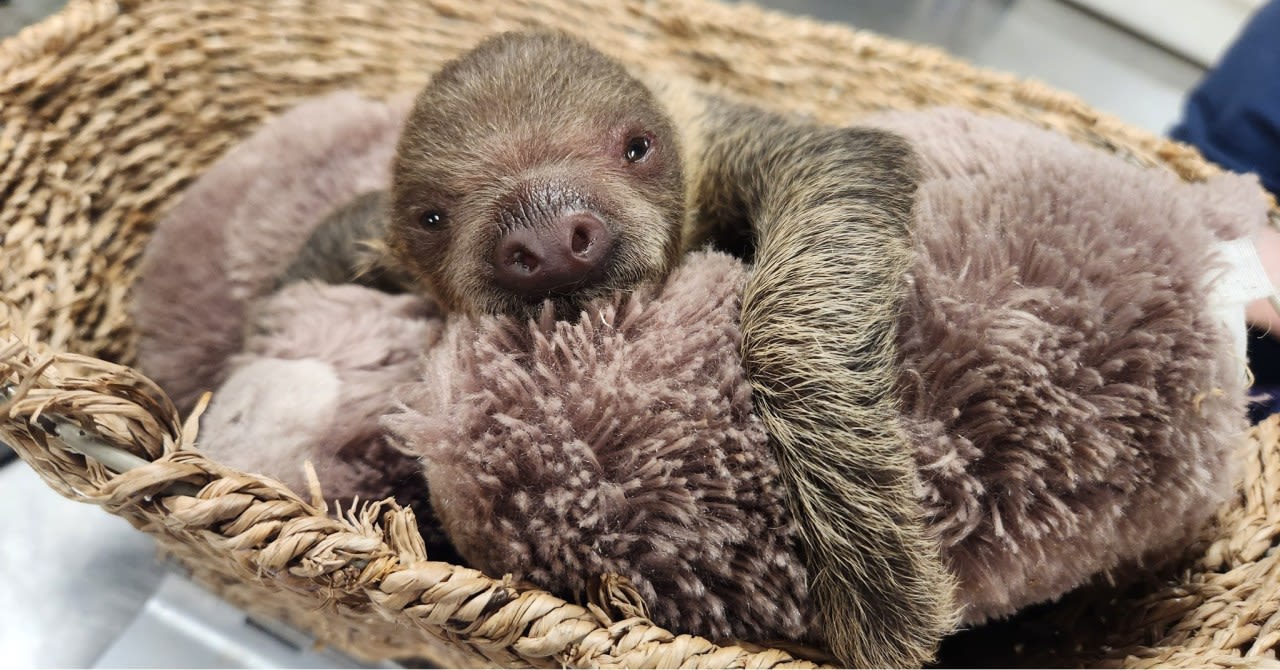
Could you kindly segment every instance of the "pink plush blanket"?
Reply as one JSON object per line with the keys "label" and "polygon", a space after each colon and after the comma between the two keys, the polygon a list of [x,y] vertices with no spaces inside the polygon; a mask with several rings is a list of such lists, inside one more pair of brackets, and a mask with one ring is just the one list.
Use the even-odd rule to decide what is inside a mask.
{"label": "pink plush blanket", "polygon": [[[155,233],[136,292],[141,367],[187,409],[203,390],[217,391],[202,424],[200,446],[228,465],[274,476],[302,490],[302,460],[312,460],[330,497],[397,498],[435,512],[427,539],[450,540],[465,560],[493,575],[512,573],[572,599],[604,572],[625,575],[649,604],[654,621],[716,638],[810,639],[813,615],[771,451],[742,371],[737,314],[748,267],[720,253],[694,252],[667,282],[597,305],[577,324],[443,316],[427,298],[386,296],[361,287],[299,284],[268,295],[271,280],[328,210],[357,193],[383,185],[403,108],[343,94],[309,102],[265,126],[197,182]],[[1248,235],[1265,221],[1265,203],[1254,179],[1231,175],[1193,186],[1010,120],[941,109],[864,119],[908,137],[921,154],[925,172],[916,207],[916,260],[899,329],[901,414],[913,443],[919,504],[956,583],[964,621],[977,623],[1062,594],[1096,575],[1177,549],[1213,511],[1232,481],[1231,448],[1245,427],[1244,386],[1227,334],[1207,309],[1216,241]]]}

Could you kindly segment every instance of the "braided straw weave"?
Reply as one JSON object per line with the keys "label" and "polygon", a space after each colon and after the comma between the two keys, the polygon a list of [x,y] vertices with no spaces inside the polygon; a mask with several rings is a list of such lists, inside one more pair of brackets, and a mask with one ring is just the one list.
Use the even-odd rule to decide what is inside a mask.
{"label": "braided straw weave", "polygon": [[[151,535],[204,585],[257,614],[283,619],[360,658],[421,658],[448,665],[699,667],[813,665],[785,651],[753,646],[724,646],[656,627],[608,588],[595,604],[579,607],[531,587],[427,558],[411,512],[386,502],[330,514],[314,491],[306,500],[270,480],[224,468],[193,451],[195,416],[184,424],[157,386],[129,368],[136,342],[127,311],[136,262],[154,223],[202,170],[266,119],[307,97],[345,86],[380,97],[419,88],[438,65],[493,31],[541,25],[576,33],[633,66],[659,63],[771,108],[841,124],[871,110],[949,104],[1030,120],[1143,165],[1163,166],[1192,181],[1218,172],[1190,149],[1138,131],[1043,86],[972,68],[933,50],[846,29],[706,0],[178,0],[135,1],[79,0],[0,47],[0,437],[62,495],[103,506]],[[1017,648],[1051,664],[1235,666],[1273,658],[1280,634],[1280,556],[1271,552],[1280,531],[1280,422],[1259,426],[1240,452],[1249,466],[1239,494],[1177,569],[1137,590],[1089,589],[1037,613],[1016,631],[1055,626],[1055,635],[1029,634]]]}

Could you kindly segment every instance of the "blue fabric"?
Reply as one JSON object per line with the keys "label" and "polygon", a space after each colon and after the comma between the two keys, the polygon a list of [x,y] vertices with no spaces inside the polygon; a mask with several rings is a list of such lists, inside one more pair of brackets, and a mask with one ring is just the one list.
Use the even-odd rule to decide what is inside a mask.
{"label": "blue fabric", "polygon": [[1267,190],[1280,194],[1280,0],[1272,0],[1256,11],[1222,59],[1193,90],[1187,100],[1181,121],[1171,132],[1172,137],[1195,146],[1210,160],[1236,172],[1257,172]]}
{"label": "blue fabric", "polygon": [[[1233,171],[1257,173],[1265,187],[1273,193],[1280,194],[1280,0],[1271,0],[1257,10],[1219,62],[1190,93],[1184,107],[1182,120],[1170,131],[1172,137],[1197,147],[1206,158]],[[1250,392],[1256,397],[1250,408],[1250,418],[1255,422],[1280,411],[1280,343],[1267,334],[1252,331],[1248,344],[1248,359],[1256,380]]]}
{"label": "blue fabric", "polygon": [[1248,344],[1248,360],[1256,381],[1249,391],[1253,399],[1248,408],[1251,421],[1256,423],[1275,413],[1280,413],[1280,342],[1267,333],[1258,330],[1250,329]]}

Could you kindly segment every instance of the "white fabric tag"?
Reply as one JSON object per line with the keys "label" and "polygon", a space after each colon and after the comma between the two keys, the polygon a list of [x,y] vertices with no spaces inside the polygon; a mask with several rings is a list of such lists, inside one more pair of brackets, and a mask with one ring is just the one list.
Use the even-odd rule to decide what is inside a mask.
{"label": "white fabric tag", "polygon": [[1252,238],[1240,238],[1235,240],[1221,241],[1214,245],[1214,251],[1226,265],[1218,276],[1213,279],[1209,298],[1211,312],[1220,319],[1231,334],[1234,346],[1240,362],[1242,375],[1246,375],[1247,325],[1245,319],[1245,306],[1254,300],[1271,296],[1275,291],[1265,271]]}

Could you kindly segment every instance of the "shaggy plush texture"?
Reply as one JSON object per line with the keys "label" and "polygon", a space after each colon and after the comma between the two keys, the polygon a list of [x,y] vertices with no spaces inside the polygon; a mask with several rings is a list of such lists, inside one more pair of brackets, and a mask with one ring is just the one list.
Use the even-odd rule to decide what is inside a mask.
{"label": "shaggy plush texture", "polygon": [[1216,266],[1211,244],[1251,233],[1265,222],[1266,207],[1255,178],[1230,175],[1192,186],[1165,172],[1140,169],[1051,133],[1002,118],[945,110],[919,114],[893,114],[871,121],[911,138],[922,155],[924,178],[917,202],[917,250],[911,290],[899,330],[903,411],[916,442],[925,511],[960,582],[967,621],[980,621],[1065,592],[1096,574],[1139,559],[1150,551],[1174,549],[1215,510],[1234,477],[1230,447],[1245,428],[1244,381],[1225,332],[1206,310],[1208,284]]}
{"label": "shaggy plush texture", "polygon": [[551,321],[523,324],[510,319],[455,320],[426,361],[422,382],[406,387],[401,399],[411,410],[388,417],[385,424],[425,463],[433,504],[460,554],[492,574],[513,573],[560,594],[581,596],[590,579],[610,572],[628,577],[650,607],[654,621],[719,638],[804,638],[813,623],[805,606],[805,571],[792,546],[793,532],[761,422],[752,412],[751,388],[741,371],[737,317],[744,270],[737,260],[718,254],[693,254],[660,290],[650,288],[594,306],[578,324]]}
{"label": "shaggy plush texture", "polygon": [[[414,482],[376,428],[379,414],[399,445],[422,457],[434,505],[467,562],[494,575],[510,573],[577,600],[605,573],[623,574],[637,587],[658,623],[723,639],[807,638],[813,628],[803,568],[767,441],[741,370],[737,317],[746,270],[731,258],[695,253],[664,285],[602,302],[577,324],[460,318],[444,323],[429,302],[348,287],[296,285],[267,298],[262,287],[330,207],[385,177],[395,109],[341,96],[304,105],[267,126],[202,178],[156,234],[138,300],[145,368],[188,405],[200,389],[222,386],[202,424],[202,444],[230,466],[270,472],[300,487],[301,459],[316,462],[327,495],[414,495]],[[1244,424],[1243,384],[1225,334],[1205,309],[1214,240],[1244,235],[1265,221],[1265,204],[1253,179],[1231,175],[1193,186],[1012,121],[939,110],[878,116],[873,122],[913,140],[925,170],[916,208],[916,257],[898,330],[901,364],[897,386],[918,472],[916,488],[930,528],[957,580],[964,621],[978,622],[1063,593],[1095,575],[1171,554],[1217,506],[1232,475],[1228,454]],[[238,202],[251,190],[266,215]],[[414,372],[416,351],[426,351],[424,367]],[[309,183],[304,168],[328,177]]]}

